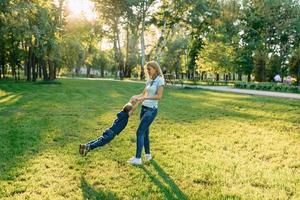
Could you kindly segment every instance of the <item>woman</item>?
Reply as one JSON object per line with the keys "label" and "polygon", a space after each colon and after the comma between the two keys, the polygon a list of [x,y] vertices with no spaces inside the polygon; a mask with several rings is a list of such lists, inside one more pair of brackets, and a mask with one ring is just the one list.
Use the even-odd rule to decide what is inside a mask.
{"label": "woman", "polygon": [[[142,93],[133,97],[134,102],[136,100],[142,102],[142,106],[140,116],[140,123],[136,134],[137,138],[136,155],[130,159],[129,158],[129,163],[136,165],[141,165],[142,163],[141,157],[143,146],[145,149],[145,157],[147,161],[152,159],[150,152],[149,129],[150,125],[154,120],[157,114],[158,102],[161,98],[163,94],[163,87],[165,82],[162,71],[158,63],[154,61],[151,61],[146,64],[145,69],[145,74],[147,79],[146,86]],[[133,112],[133,110],[130,111]]]}

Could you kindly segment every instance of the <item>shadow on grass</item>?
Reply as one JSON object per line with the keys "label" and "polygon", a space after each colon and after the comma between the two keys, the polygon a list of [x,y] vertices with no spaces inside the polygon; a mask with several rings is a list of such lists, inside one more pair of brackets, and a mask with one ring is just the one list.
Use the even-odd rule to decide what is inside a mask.
{"label": "shadow on grass", "polygon": [[[164,183],[162,182],[151,173],[145,166],[141,166],[141,168],[149,177],[154,184],[158,187],[168,200],[178,199],[179,200],[186,200],[188,199],[184,193],[181,190],[175,183],[168,175],[159,165],[155,160],[153,160],[150,162],[160,177],[163,179]],[[164,185],[166,184],[167,186]]]}
{"label": "shadow on grass", "polygon": [[94,200],[117,200],[119,199],[115,194],[111,192],[107,192],[99,190],[94,189],[85,179],[82,175],[81,177],[81,187],[83,195],[83,199]]}

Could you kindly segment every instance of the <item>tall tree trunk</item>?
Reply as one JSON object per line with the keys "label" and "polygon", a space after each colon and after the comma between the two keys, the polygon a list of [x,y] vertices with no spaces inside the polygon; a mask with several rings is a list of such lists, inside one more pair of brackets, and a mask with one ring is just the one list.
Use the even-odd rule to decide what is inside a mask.
{"label": "tall tree trunk", "polygon": [[41,80],[42,76],[42,60],[39,60],[38,65],[38,76]]}
{"label": "tall tree trunk", "polygon": [[[118,50],[117,45],[116,32],[114,32],[113,49],[114,47],[114,55],[116,63],[119,64],[119,62],[118,63],[119,59]],[[118,71],[117,69],[118,73],[117,76],[120,76],[120,72],[121,74],[119,67],[119,65],[118,66]]]}
{"label": "tall tree trunk", "polygon": [[21,63],[19,62],[17,66],[18,66],[17,75],[19,81],[20,79],[20,75]]}
{"label": "tall tree trunk", "polygon": [[16,68],[15,62],[14,64],[13,62],[11,68],[12,66],[12,74],[15,80],[16,81],[17,81]]}
{"label": "tall tree trunk", "polygon": [[298,66],[297,69],[297,85],[300,85],[300,61],[298,61],[297,66]]}
{"label": "tall tree trunk", "polygon": [[1,52],[2,51],[4,50],[0,49],[0,75],[0,79],[2,79],[2,75],[3,71],[2,73],[3,69],[4,63],[5,62],[3,57],[3,53],[5,52]]}
{"label": "tall tree trunk", "polygon": [[75,70],[75,74],[78,75],[80,71],[80,67],[76,67]]}
{"label": "tall tree trunk", "polygon": [[60,76],[60,72],[61,68],[60,67],[56,67],[56,75],[55,79],[56,79],[58,75],[58,78]]}
{"label": "tall tree trunk", "polygon": [[54,66],[53,61],[48,61],[49,73],[49,80],[54,80]]}
{"label": "tall tree trunk", "polygon": [[[0,57],[1,55],[0,60],[0,78],[1,80],[2,76],[4,68],[4,60],[1,52]],[[0,49],[0,51],[1,51],[1,50]],[[4,76],[3,77],[4,79]]]}
{"label": "tall tree trunk", "polygon": [[175,78],[178,79],[179,77],[178,70],[179,72],[178,67],[178,65],[175,69]]}
{"label": "tall tree trunk", "polygon": [[28,78],[27,77],[27,73],[29,62],[28,64],[28,59],[26,59],[24,65],[24,77]]}
{"label": "tall tree trunk", "polygon": [[100,68],[101,73],[101,77],[104,77],[104,68],[103,64]]}
{"label": "tall tree trunk", "polygon": [[46,64],[46,62],[43,58],[41,61],[41,65],[43,76],[43,80],[46,80],[44,81],[49,80],[47,69]]}
{"label": "tall tree trunk", "polygon": [[145,7],[145,3],[143,0],[142,9],[142,21],[141,25],[142,23],[141,34],[141,71],[140,78],[143,79],[144,77],[144,73],[145,57],[145,43],[144,38],[145,22],[145,11],[146,13]]}
{"label": "tall tree trunk", "polygon": [[31,70],[33,59],[32,61],[33,57],[33,51],[32,47],[33,48],[31,44],[30,45],[29,47],[28,60],[26,68],[27,68],[26,73],[27,81],[31,81]]}
{"label": "tall tree trunk", "polygon": [[113,42],[114,48],[115,59],[117,63],[118,67],[118,72],[119,78],[122,78],[123,76],[123,67],[124,63],[121,61],[123,60],[121,51],[120,42],[118,26],[118,19],[115,19],[114,30],[113,32],[114,36]]}
{"label": "tall tree trunk", "polygon": [[33,51],[32,64],[32,68],[31,66],[32,70],[32,81],[35,82],[37,78],[36,65],[36,59],[35,54]]}
{"label": "tall tree trunk", "polygon": [[5,59],[6,55],[5,57],[5,49],[3,48],[4,49],[0,49],[1,52],[0,57],[1,55],[0,60],[0,79],[1,77],[2,75],[2,78],[5,78],[5,61],[6,63]]}
{"label": "tall tree trunk", "polygon": [[201,73],[201,81],[205,80],[204,79],[205,72],[203,70]]}
{"label": "tall tree trunk", "polygon": [[240,73],[238,73],[238,80],[241,81],[242,81],[242,74]]}
{"label": "tall tree trunk", "polygon": [[54,66],[53,71],[53,80],[57,79],[56,78],[57,66],[56,62],[54,62],[54,64],[53,68]]}
{"label": "tall tree trunk", "polygon": [[[13,50],[12,48],[12,59],[11,57],[12,64],[11,62],[12,66],[11,65],[12,69],[12,74],[16,82],[17,80],[17,74],[16,70],[17,64],[17,59],[18,59],[17,57],[18,45],[18,41],[14,41],[12,43]],[[16,42],[17,44],[16,46],[14,42]]]}
{"label": "tall tree trunk", "polygon": [[155,55],[157,62],[160,62],[161,55],[162,51],[160,50],[162,50],[161,45],[165,45],[165,38],[166,24],[166,20],[164,20],[164,23],[161,35],[157,44],[155,52],[156,56]]}
{"label": "tall tree trunk", "polygon": [[129,44],[129,64],[128,68],[129,72],[129,76],[131,75],[132,67],[136,67],[139,62],[138,57],[138,41],[139,35],[137,31],[139,30],[135,29],[134,28],[134,31],[132,27],[131,32]]}
{"label": "tall tree trunk", "polygon": [[120,40],[120,36],[118,26],[116,30],[117,36],[117,44],[118,56],[119,58],[118,62],[120,73],[120,78],[123,78],[124,74],[124,60],[123,55],[121,49]]}
{"label": "tall tree trunk", "polygon": [[250,82],[251,82],[251,74],[248,74],[247,77],[247,81]]}
{"label": "tall tree trunk", "polygon": [[5,65],[2,65],[2,72],[3,78],[6,78],[5,73]]}
{"label": "tall tree trunk", "polygon": [[125,77],[130,77],[129,68],[129,22],[127,23],[126,32],[126,46],[125,61],[126,59],[125,63],[125,67],[124,72]]}
{"label": "tall tree trunk", "polygon": [[86,65],[87,71],[85,72],[87,72],[86,76],[89,77],[90,77],[90,69],[91,69],[89,65],[87,67]]}

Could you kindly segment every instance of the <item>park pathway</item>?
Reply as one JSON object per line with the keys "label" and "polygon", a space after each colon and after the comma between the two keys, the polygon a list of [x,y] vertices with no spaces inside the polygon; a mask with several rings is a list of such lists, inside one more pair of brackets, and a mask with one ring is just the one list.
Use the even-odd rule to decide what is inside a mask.
{"label": "park pathway", "polygon": [[296,99],[300,100],[300,94],[290,93],[279,92],[265,91],[256,90],[242,89],[235,88],[228,86],[203,86],[197,85],[199,86],[185,86],[183,87],[192,88],[198,88],[207,90],[220,91],[225,92],[229,92],[243,94],[253,95],[262,96],[275,97],[292,99]]}

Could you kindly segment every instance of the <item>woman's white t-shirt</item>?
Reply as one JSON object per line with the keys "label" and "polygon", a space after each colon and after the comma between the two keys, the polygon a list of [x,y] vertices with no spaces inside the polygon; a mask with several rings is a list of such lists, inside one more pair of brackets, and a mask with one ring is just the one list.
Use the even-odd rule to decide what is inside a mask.
{"label": "woman's white t-shirt", "polygon": [[[165,83],[165,81],[163,77],[162,76],[158,76],[153,80],[148,80],[146,83],[146,88],[145,88],[147,93],[147,97],[151,97],[156,95],[159,86],[163,86]],[[144,100],[142,104],[143,105],[147,107],[153,108],[157,108],[158,106],[158,100]]]}

